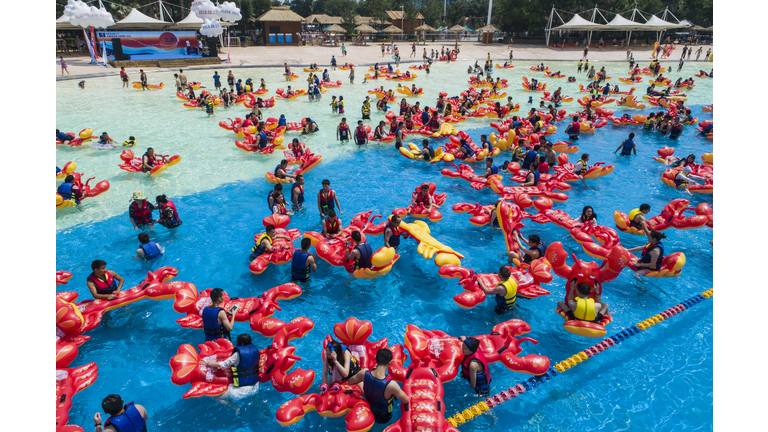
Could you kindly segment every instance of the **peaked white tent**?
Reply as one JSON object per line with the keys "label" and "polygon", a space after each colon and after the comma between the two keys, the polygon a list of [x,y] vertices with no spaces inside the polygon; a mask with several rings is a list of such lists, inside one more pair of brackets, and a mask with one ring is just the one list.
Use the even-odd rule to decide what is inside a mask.
{"label": "peaked white tent", "polygon": [[605,25],[607,31],[613,30],[618,31],[628,31],[643,30],[646,28],[644,24],[635,22],[625,18],[618,13],[612,20]]}
{"label": "peaked white tent", "polygon": [[59,30],[79,30],[83,28],[79,26],[75,26],[70,23],[70,17],[65,15],[60,16],[56,21],[56,29]]}
{"label": "peaked white tent", "polygon": [[547,32],[546,41],[547,46],[549,46],[549,39],[551,31],[588,31],[588,43],[591,42],[591,38],[592,32],[596,30],[599,31],[605,28],[605,25],[592,22],[585,19],[578,14],[576,14],[567,22],[559,26],[552,28],[551,26],[553,17],[556,13],[559,19],[563,21],[553,6],[546,32]]}
{"label": "peaked white tent", "polygon": [[[175,30],[199,30],[203,23],[203,19],[196,16],[194,11],[190,11],[190,13],[182,20],[176,23]],[[234,24],[225,21],[221,21],[220,24],[223,27],[228,27]]]}
{"label": "peaked white tent", "polygon": [[129,29],[127,28],[136,29],[161,29],[173,25],[173,23],[152,18],[133,8],[127,16],[111,27],[111,30]]}
{"label": "peaked white tent", "polygon": [[647,31],[655,31],[659,32],[671,29],[685,28],[689,26],[681,23],[679,24],[675,24],[664,20],[654,15],[642,26]]}

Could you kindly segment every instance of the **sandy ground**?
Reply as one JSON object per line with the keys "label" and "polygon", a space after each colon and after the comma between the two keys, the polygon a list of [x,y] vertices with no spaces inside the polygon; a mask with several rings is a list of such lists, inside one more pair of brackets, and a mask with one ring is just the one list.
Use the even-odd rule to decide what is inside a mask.
{"label": "sandy ground", "polygon": [[[231,48],[231,67],[257,67],[282,66],[286,61],[290,65],[306,65],[317,62],[321,66],[329,66],[331,57],[335,55],[339,64],[350,63],[362,65],[371,65],[377,62],[391,61],[391,54],[381,57],[380,45],[363,45],[346,44],[347,56],[342,56],[340,47],[307,46],[285,47],[257,47]],[[583,48],[550,48],[539,45],[514,45],[514,60],[549,61],[576,61],[582,57]],[[79,79],[91,77],[118,75],[120,70],[111,67],[105,68],[87,64],[90,59],[87,55],[64,54],[70,74],[62,77],[58,57],[56,61],[56,79]],[[460,51],[457,61],[485,61],[489,52],[494,63],[509,60],[510,45],[502,44],[487,45],[465,42],[458,44]],[[396,44],[401,50],[401,63],[420,62],[424,47],[427,50],[453,47],[455,44],[431,43],[417,46],[416,57],[409,57],[411,53],[410,44]],[[605,48],[601,51],[590,47],[588,58],[592,61],[626,61],[626,48]],[[632,50],[637,61],[651,60],[651,51],[650,47],[639,47]],[[679,45],[669,60],[677,62],[683,48]],[[209,69],[219,67],[214,65],[189,66],[188,69]],[[171,70],[166,68],[145,69],[145,72],[158,72]],[[126,69],[131,76],[138,74],[138,68]],[[711,46],[704,45],[702,57]],[[699,47],[694,45],[694,53],[690,62],[695,58],[695,51]],[[219,56],[226,60],[226,51]]]}

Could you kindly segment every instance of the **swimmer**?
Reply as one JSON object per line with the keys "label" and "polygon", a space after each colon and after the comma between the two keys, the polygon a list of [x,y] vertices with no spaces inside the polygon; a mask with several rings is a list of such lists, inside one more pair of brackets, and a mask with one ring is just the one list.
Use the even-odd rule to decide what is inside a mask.
{"label": "swimmer", "polygon": [[149,203],[146,197],[139,191],[135,191],[132,197],[132,201],[129,207],[129,218],[135,230],[147,228],[153,230],[152,210],[158,209],[153,204]]}
{"label": "swimmer", "polygon": [[78,84],[78,86],[80,89],[84,89],[85,87],[85,82],[86,82],[85,80],[81,80]]}
{"label": "swimmer", "polygon": [[309,251],[310,247],[312,246],[311,239],[307,238],[301,239],[301,250],[295,250],[292,257],[291,270],[291,281],[308,282],[309,278],[310,272],[317,272],[317,266],[314,258]]}
{"label": "swimmer", "polygon": [[379,125],[374,129],[374,139],[378,139],[378,140],[382,139],[388,135],[383,131],[386,125],[385,121],[380,121]]}
{"label": "swimmer", "polygon": [[538,164],[539,162],[539,151],[542,145],[538,144],[535,144],[534,147],[526,152],[521,166],[522,169],[527,170],[535,163]]}
{"label": "swimmer", "polygon": [[80,187],[75,184],[75,179],[73,175],[67,175],[64,182],[57,189],[57,193],[62,196],[63,200],[69,200],[73,201],[77,204],[79,204],[84,196],[84,195]]}
{"label": "swimmer", "polygon": [[684,128],[679,118],[675,118],[671,126],[669,138],[672,139],[677,139],[682,133]]}
{"label": "swimmer", "polygon": [[617,151],[622,150],[620,156],[628,156],[632,154],[636,155],[636,145],[633,140],[635,134],[630,132],[628,139],[624,140],[620,145],[613,153],[614,155]]}
{"label": "swimmer", "polygon": [[526,174],[525,181],[521,185],[521,187],[533,186],[537,186],[540,180],[541,173],[540,169],[540,164],[535,162],[530,165],[530,171]]}
{"label": "swimmer", "polygon": [[460,145],[454,154],[457,158],[464,160],[464,159],[474,157],[476,152],[471,148],[466,140],[462,138],[460,141]]}
{"label": "swimmer", "polygon": [[636,264],[637,270],[634,275],[638,279],[643,276],[652,271],[658,271],[661,267],[664,256],[664,248],[661,242],[662,239],[666,238],[666,235],[656,230],[652,230],[647,234],[648,242],[645,246],[643,246],[627,249],[628,252],[637,251],[642,251],[640,260]]}
{"label": "swimmer", "polygon": [[349,126],[346,121],[346,118],[343,118],[337,127],[336,139],[340,141],[349,141],[350,130]]}
{"label": "swimmer", "polygon": [[361,369],[352,355],[348,347],[342,345],[337,341],[331,340],[324,351],[323,362],[323,370],[328,372],[323,373],[322,384],[329,385],[346,381],[354,375],[361,371]]}
{"label": "swimmer", "polygon": [[[423,184],[419,192],[412,195],[411,206],[421,205],[426,209],[425,212],[428,213],[433,209],[438,209],[441,207],[434,203],[433,196],[429,194],[429,187],[427,184]],[[408,214],[411,214],[409,210]]]}
{"label": "swimmer", "polygon": [[490,288],[483,279],[478,279],[478,287],[488,296],[495,295],[496,305],[494,309],[496,314],[501,315],[511,311],[514,309],[516,302],[517,284],[514,278],[511,278],[511,271],[507,266],[501,266],[497,274],[500,280],[498,284]]}
{"label": "swimmer", "polygon": [[274,203],[272,209],[272,213],[275,214],[287,215],[291,216],[295,213],[291,210],[287,209],[285,198],[283,193],[278,193],[274,195]]}
{"label": "swimmer", "polygon": [[574,165],[573,172],[575,174],[577,174],[584,184],[586,186],[588,186],[584,178],[584,174],[586,173],[589,168],[587,164],[589,160],[589,154],[584,153],[581,157]]}
{"label": "swimmer", "polygon": [[350,251],[348,247],[348,243],[344,240],[344,261],[347,262],[354,259],[355,264],[354,271],[363,268],[369,269],[373,267],[371,260],[373,253],[372,249],[369,243],[362,241],[362,237],[360,231],[353,231],[350,236],[354,243],[354,248]]}
{"label": "swimmer", "polygon": [[99,139],[98,143],[101,144],[109,144],[113,143],[113,140],[108,136],[107,132],[103,132]]}
{"label": "swimmer", "polygon": [[582,211],[579,221],[585,225],[597,225],[597,218],[592,207],[590,206],[585,206]]}
{"label": "swimmer", "polygon": [[157,210],[158,208],[160,215],[159,224],[169,229],[175,228],[183,224],[179,217],[177,211],[173,202],[167,199],[166,195],[160,195],[155,198],[158,204]]}
{"label": "swimmer", "polygon": [[200,314],[202,318],[205,341],[215,341],[221,338],[231,339],[230,333],[233,329],[235,321],[235,316],[232,309],[225,311],[222,307],[224,291],[220,288],[214,288],[210,293],[210,305],[203,308]]}
{"label": "swimmer", "polygon": [[400,232],[399,227],[401,222],[401,218],[397,215],[393,215],[389,220],[385,228],[384,233],[384,242],[386,247],[391,247],[397,249],[400,243]]}
{"label": "swimmer", "polygon": [[[529,264],[534,260],[545,256],[546,249],[544,244],[538,235],[530,235],[527,240],[522,240],[518,229],[513,230],[514,237],[518,246],[519,250],[523,253],[522,260],[523,263]],[[508,260],[511,264],[514,259],[521,260],[520,253],[512,251],[508,255]],[[523,247],[524,244],[530,247],[529,248]]]}
{"label": "swimmer", "polygon": [[434,150],[429,143],[428,139],[423,139],[422,142],[422,147],[423,147],[420,153],[420,154],[423,158],[425,161],[430,162],[435,156],[435,152]]}
{"label": "swimmer", "polygon": [[362,120],[358,120],[357,126],[355,130],[355,143],[358,145],[364,145],[368,143],[368,134],[366,130]]}
{"label": "swimmer", "polygon": [[650,232],[646,224],[646,220],[645,216],[650,212],[651,208],[649,204],[644,203],[637,208],[630,211],[628,218],[630,221],[630,227],[636,228],[644,231],[647,236]]}
{"label": "swimmer", "polygon": [[337,216],[335,211],[331,209],[332,210],[328,210],[328,217],[323,220],[322,224],[323,228],[322,231],[322,235],[326,238],[331,239],[340,236],[342,233],[342,222]]}
{"label": "swimmer", "polygon": [[[272,244],[275,239],[281,238],[292,242],[291,238],[281,234],[277,234],[274,225],[269,224],[266,228],[265,232],[258,238],[255,244],[252,248],[252,252],[248,261],[252,261],[262,254],[270,253],[274,251]],[[282,198],[282,193],[277,196]]]}
{"label": "swimmer", "polygon": [[707,179],[703,177],[691,174],[692,170],[690,166],[685,166],[682,171],[676,173],[674,180],[676,188],[683,190],[689,195],[693,195],[688,189],[690,183],[699,184],[695,179],[706,181]]}
{"label": "swimmer", "polygon": [[460,336],[459,339],[462,343],[462,353],[464,356],[461,365],[461,377],[469,382],[471,388],[475,390],[476,395],[485,396],[489,395],[490,389],[491,375],[483,352],[479,349],[480,345],[480,341],[473,337]]}
{"label": "swimmer", "polygon": [[387,371],[390,364],[393,358],[392,352],[387,348],[381,348],[377,350],[375,357],[376,361],[376,367],[372,372],[364,368],[348,379],[348,385],[362,385],[365,398],[369,405],[376,423],[386,424],[390,422],[394,408],[394,399],[396,398],[400,400],[402,404],[408,404],[409,399],[398,383],[389,377]]}
{"label": "swimmer", "polygon": [[253,344],[250,334],[245,333],[239,335],[236,340],[236,346],[233,348],[232,355],[222,361],[200,360],[200,366],[218,369],[230,369],[233,381],[222,396],[239,400],[247,396],[251,396],[257,392],[259,388],[259,372],[260,350]]}
{"label": "swimmer", "polygon": [[274,171],[274,176],[279,179],[295,179],[295,175],[289,174],[287,172],[288,162],[284,158],[276,167]]}
{"label": "swimmer", "polygon": [[680,159],[672,163],[671,162],[671,167],[675,168],[678,167],[694,166],[695,165],[695,156],[694,154],[690,154],[684,159]]}
{"label": "swimmer", "polygon": [[68,144],[73,140],[75,139],[75,136],[61,132],[60,130],[56,129],[56,139],[60,141],[61,141],[62,144]]}
{"label": "swimmer", "polygon": [[274,189],[268,193],[268,207],[270,212],[271,212],[274,205],[274,196],[278,194],[278,193],[282,193],[283,187],[282,183],[279,183],[275,184]]}
{"label": "swimmer", "polygon": [[317,197],[319,212],[320,210],[320,217],[323,218],[328,215],[330,210],[334,210],[334,203],[339,210],[339,214],[343,214],[336,193],[330,187],[330,180],[324,179],[322,182],[322,189],[318,193]]}
{"label": "swimmer", "polygon": [[149,236],[146,232],[142,232],[137,236],[140,242],[140,246],[137,250],[137,255],[140,259],[144,259],[146,261],[153,261],[161,257],[165,251],[163,247],[153,241],[151,241]]}
{"label": "swimmer", "polygon": [[404,129],[404,125],[403,122],[398,122],[397,127],[394,132],[395,138],[395,148],[398,149],[403,146],[402,142],[405,137]]}
{"label": "swimmer", "polygon": [[106,268],[106,262],[102,260],[95,260],[91,263],[92,272],[87,278],[86,284],[94,299],[98,300],[101,299],[113,300],[118,297],[124,283],[124,279],[115,272]]}
{"label": "swimmer", "polygon": [[565,313],[569,320],[575,320],[598,323],[602,320],[603,316],[608,314],[609,308],[607,304],[601,303],[596,299],[589,298],[591,290],[590,286],[586,283],[579,283],[576,288],[576,297],[566,303],[562,301],[558,301],[558,307]]}
{"label": "swimmer", "polygon": [[504,161],[501,166],[494,166],[492,161],[494,161],[492,157],[488,157],[486,160],[486,169],[483,175],[479,176],[480,177],[487,178],[493,175],[498,175],[500,169],[507,170],[510,161]]}
{"label": "swimmer", "polygon": [[291,190],[291,199],[293,206],[294,211],[299,211],[304,203],[304,187],[303,189],[304,181],[304,176],[300,174],[295,177],[295,182]]}
{"label": "swimmer", "polygon": [[[103,423],[104,427],[103,431],[109,432],[132,431],[146,431],[146,424],[148,421],[148,414],[145,408],[141,405],[135,404],[132,402],[125,404],[122,398],[116,394],[110,394],[102,400],[102,408],[105,413],[111,416]],[[102,432],[102,422],[101,413],[96,413],[93,418],[96,432]]]}

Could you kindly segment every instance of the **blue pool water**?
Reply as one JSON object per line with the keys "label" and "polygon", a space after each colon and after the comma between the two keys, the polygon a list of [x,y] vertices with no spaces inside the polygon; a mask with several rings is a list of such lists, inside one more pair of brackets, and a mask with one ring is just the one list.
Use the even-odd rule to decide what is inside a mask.
{"label": "blue pool water", "polygon": [[[166,128],[181,136],[175,143],[180,149],[197,144],[185,139],[195,135],[211,142],[209,152],[197,163],[190,157],[153,180],[117,171],[117,151],[108,155],[89,149],[60,149],[56,162],[84,156],[94,171],[124,191],[142,188],[164,194],[167,186],[185,224],[173,232],[157,226],[152,238],[166,248],[166,255],[154,266],[131,259],[139,243],[127,217],[128,196],[109,192],[88,202],[88,210],[101,216],[70,212],[57,215],[57,269],[73,272],[73,280],[58,289],[80,292],[81,300],[89,297],[84,283],[93,259],[102,259],[132,287],[144,278],[147,271],[165,265],[179,269],[177,279],[194,283],[200,289],[222,287],[232,296],[254,296],[289,279],[290,266],[273,267],[257,277],[248,271],[248,257],[254,234],[264,229],[260,221],[266,214],[265,196],[272,187],[262,177],[281,158],[245,154],[234,147],[234,135],[212,124],[200,125],[205,115],[183,110],[168,91],[154,102],[193,131],[166,124]],[[557,377],[545,386],[501,406],[463,426],[459,430],[527,431],[560,430],[712,430],[713,406],[713,302],[704,302]],[[308,316],[316,326],[305,338],[292,341],[302,359],[296,367],[321,371],[320,344],[333,325],[351,316],[373,322],[373,341],[387,336],[391,345],[402,342],[407,323],[456,335],[484,334],[500,321],[518,317],[529,323],[538,345],[523,344],[524,352],[549,356],[553,364],[596,343],[563,331],[561,318],[554,313],[555,302],[563,297],[563,278],[545,286],[553,295],[520,302],[516,312],[498,317],[489,301],[471,310],[460,309],[451,298],[462,291],[455,279],[441,279],[435,264],[422,258],[411,239],[400,247],[401,258],[386,277],[360,281],[321,260],[309,286],[299,298],[282,302],[276,317],[286,321],[298,316]],[[182,343],[202,343],[202,332],[179,327],[170,301],[145,301],[108,313],[101,326],[88,334],[93,338],[82,347],[73,367],[96,361],[100,376],[92,386],[75,396],[69,423],[87,426],[106,394],[117,393],[148,408],[151,430],[282,430],[273,417],[277,407],[294,395],[278,392],[264,383],[257,396],[234,409],[205,398],[181,400],[188,387],[171,384],[168,362]],[[425,165],[407,160],[394,151],[394,145],[376,144],[363,148],[331,141],[328,134],[305,141],[314,152],[329,156],[307,176],[308,209],[293,217],[290,228],[320,231],[315,196],[322,179],[330,178],[342,204],[345,225],[356,213],[371,210],[380,215],[408,204],[412,189],[423,181],[435,181],[439,192],[449,192],[441,223],[429,223],[434,237],[466,256],[461,265],[482,272],[493,272],[507,259],[501,231],[471,226],[466,215],[454,214],[449,207],[459,202],[490,204],[497,198],[490,190],[475,191],[465,182],[440,176],[444,164]],[[691,126],[677,143],[633,128],[608,126],[576,143],[596,161],[617,166],[611,175],[589,182],[589,189],[575,182],[568,201],[555,207],[576,216],[584,205],[593,206],[601,224],[612,227],[613,210],[628,211],[645,201],[652,206],[652,216],[671,200],[684,195],[660,182],[663,166],[650,159],[662,145],[674,145],[679,156],[712,152],[712,142],[699,137]],[[628,269],[605,287],[603,298],[611,307],[614,321],[608,328],[609,336],[713,286],[712,229],[666,230],[665,250],[685,252],[688,261],[679,279],[635,279]],[[446,414],[451,415],[478,402],[465,382],[459,379],[445,385]],[[538,233],[545,242],[563,241],[567,251],[590,259],[562,228],[525,222],[524,233]],[[312,412],[290,430],[330,431],[343,429],[343,419],[325,419]],[[528,377],[495,364],[491,366],[494,393]],[[637,133],[638,157],[620,158],[610,154],[631,131]],[[458,125],[478,142],[480,134],[494,131],[483,121]],[[215,187],[196,191],[184,182],[187,174],[199,183],[208,176]],[[270,341],[250,331],[246,323],[237,323],[235,333],[250,332],[259,348]],[[191,172],[184,168],[186,161],[213,166],[210,173]],[[699,107],[712,101],[703,97],[691,107],[701,120],[713,118]],[[626,248],[643,245],[643,237],[620,234]],[[84,126],[88,116],[60,111],[62,117]],[[518,90],[520,71],[511,81],[518,101],[529,94]],[[347,118],[357,120],[359,102],[349,105]],[[691,206],[712,201],[714,196],[693,196]],[[372,237],[372,245],[383,245],[382,237]],[[284,110],[297,118],[303,111]],[[127,131],[131,128],[118,122],[115,127]],[[325,131],[336,126],[327,119]],[[434,103],[433,95],[419,100]],[[467,80],[463,74],[453,84]],[[566,137],[559,131],[554,140]]]}

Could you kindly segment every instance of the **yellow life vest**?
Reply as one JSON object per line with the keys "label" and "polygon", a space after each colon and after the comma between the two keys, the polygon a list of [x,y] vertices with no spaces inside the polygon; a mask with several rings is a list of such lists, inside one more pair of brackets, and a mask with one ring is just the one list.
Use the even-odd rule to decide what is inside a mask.
{"label": "yellow life vest", "polygon": [[629,212],[628,219],[631,221],[633,221],[636,216],[642,213],[639,208],[636,208]]}
{"label": "yellow life vest", "polygon": [[586,173],[587,169],[587,162],[586,162],[581,159],[576,163],[580,162],[582,163],[582,167],[579,173],[582,175]]}
{"label": "yellow life vest", "polygon": [[370,108],[368,104],[364,104],[362,107],[363,114],[368,115],[370,112]]}
{"label": "yellow life vest", "polygon": [[579,320],[584,321],[593,321],[596,319],[597,315],[594,304],[594,299],[590,298],[586,299],[580,297],[576,297],[577,306],[574,312],[574,316]]}
{"label": "yellow life vest", "polygon": [[517,285],[515,280],[511,277],[506,281],[501,281],[498,285],[506,287],[506,294],[503,296],[506,306],[512,306],[515,304],[516,300]]}
{"label": "yellow life vest", "polygon": [[266,253],[266,249],[261,246],[262,241],[266,239],[268,240],[270,245],[272,245],[273,241],[271,237],[265,233],[260,236],[255,245],[252,249],[252,252],[256,252],[260,255],[261,254]]}

